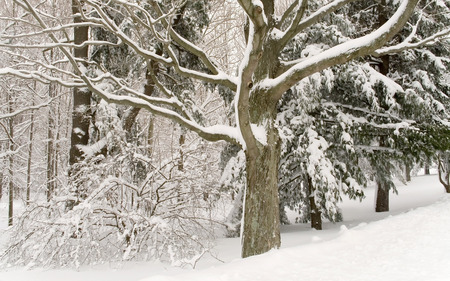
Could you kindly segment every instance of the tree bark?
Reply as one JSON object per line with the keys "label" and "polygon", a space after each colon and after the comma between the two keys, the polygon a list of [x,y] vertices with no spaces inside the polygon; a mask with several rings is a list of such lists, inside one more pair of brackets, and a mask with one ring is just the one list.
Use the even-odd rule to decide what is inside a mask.
{"label": "tree bark", "polygon": [[377,182],[376,201],[376,212],[385,212],[389,211],[389,189],[386,185],[381,182]]}
{"label": "tree bark", "polygon": [[405,179],[407,182],[411,182],[411,169],[412,171],[411,164],[408,162],[406,162],[405,165]]}
{"label": "tree bark", "polygon": [[446,193],[450,193],[450,152],[439,153],[441,154],[438,157],[438,174],[440,183],[445,187]]}
{"label": "tree bark", "polygon": [[278,133],[275,128],[268,133],[268,145],[258,145],[258,154],[254,155],[246,151],[247,187],[245,195],[244,212],[244,221],[242,239],[242,257],[247,257],[264,253],[275,248],[279,248],[281,243],[280,236],[280,221],[279,208],[278,185],[278,166],[281,149],[278,137]]}
{"label": "tree bark", "polygon": [[[377,176],[377,187],[375,197],[376,195],[375,210],[377,212],[385,212],[389,211],[389,186],[385,178],[389,176],[389,169],[386,165],[386,169],[381,173]],[[380,147],[386,147],[387,145],[387,136],[380,136],[380,142],[379,140]],[[379,164],[383,165],[382,163]]]}
{"label": "tree bark", "polygon": [[[8,201],[9,205],[8,210],[8,226],[13,226],[14,204],[14,158],[13,153],[9,154],[9,178]],[[14,139],[14,124],[13,126],[14,117],[11,116],[9,119],[9,148],[10,152],[13,152],[15,150]],[[13,98],[8,90],[8,107],[9,113],[13,113]]]}
{"label": "tree bark", "polygon": [[[384,179],[378,178],[377,181],[376,202],[376,206],[375,208],[376,212],[385,212],[389,211],[389,187]],[[381,0],[378,5],[378,22],[380,27],[387,22],[386,0]],[[386,76],[389,72],[389,64],[390,62],[389,55],[380,56],[381,62],[378,63],[379,70],[378,71],[382,74]],[[387,136],[380,136],[380,142],[379,140],[380,147],[387,147]],[[390,176],[388,170],[381,176],[383,177]]]}
{"label": "tree bark", "polygon": [[430,166],[428,158],[426,161],[427,161],[424,166],[424,174],[426,175],[430,175]]}
{"label": "tree bark", "polygon": [[309,175],[307,176],[308,180],[308,193],[310,206],[310,210],[311,228],[313,228],[317,230],[322,230],[322,222],[321,213],[315,202],[315,198],[313,193],[314,191],[311,177]]}
{"label": "tree bark", "polygon": [[[92,92],[87,88],[73,88],[73,105],[72,122],[71,143],[69,159],[69,163],[71,166],[84,159],[82,147],[87,145],[89,141],[89,128],[92,118],[91,107],[91,100]],[[85,26],[74,27],[74,44],[79,45],[88,40],[89,32],[89,28]],[[81,16],[75,16],[81,12],[80,2],[77,0],[72,0],[72,12],[74,16],[74,23],[83,23]],[[75,58],[83,60],[88,59],[88,46],[80,48],[74,48],[74,54]]]}
{"label": "tree bark", "polygon": [[[47,200],[49,202],[54,192],[54,155],[55,154],[54,149],[54,137],[53,133],[54,125],[54,118],[53,116],[54,112],[52,112],[52,108],[50,105],[49,110],[48,116],[47,139],[47,169],[46,173],[47,179],[47,188],[46,192]],[[53,90],[50,84],[49,89],[50,96]]]}
{"label": "tree bark", "polygon": [[256,159],[252,158],[247,160],[247,188],[245,197],[244,222],[242,257],[247,257],[264,253],[274,248],[279,248],[281,243],[279,229],[279,207],[277,177],[277,165],[276,158],[279,158],[267,146]]}
{"label": "tree bark", "polygon": [[[31,121],[29,132],[29,142],[28,149],[27,170],[26,191],[26,205],[28,206],[30,202],[31,182],[31,170],[32,158],[33,146],[33,142],[34,136],[33,138],[34,130],[34,111],[31,112],[30,123]],[[33,100],[33,104],[34,106],[34,102]]]}

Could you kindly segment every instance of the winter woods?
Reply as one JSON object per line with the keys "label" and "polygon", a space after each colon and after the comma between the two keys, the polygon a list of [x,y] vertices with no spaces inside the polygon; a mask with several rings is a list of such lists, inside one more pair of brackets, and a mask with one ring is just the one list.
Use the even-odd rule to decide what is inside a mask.
{"label": "winter woods", "polygon": [[[8,103],[2,110],[3,135],[8,136],[1,165],[15,165],[12,156],[19,149],[14,130],[21,131],[13,113],[19,110],[32,114],[42,107],[48,109],[47,157],[46,200],[36,200],[20,218],[20,225],[29,229],[23,237],[16,237],[6,254],[22,252],[27,261],[63,265],[74,256],[81,263],[107,259],[110,252],[115,257],[165,257],[175,263],[189,263],[208,249],[199,235],[209,236],[217,218],[211,218],[214,207],[229,192],[240,194],[233,199],[244,201],[233,210],[242,212],[242,257],[264,253],[280,246],[280,226],[285,206],[298,210],[302,221],[311,220],[312,226],[319,229],[321,218],[335,221],[340,219],[338,204],[342,197],[363,198],[363,187],[370,181],[378,183],[380,194],[395,190],[391,178],[406,166],[441,155],[438,161],[443,180],[448,173],[445,155],[449,148],[449,6],[441,0],[421,2],[417,0],[366,2],[347,0],[325,1],[107,1],[73,1],[71,7],[58,8],[56,1],[38,3],[28,0],[17,0],[9,4],[14,9],[1,17],[0,46],[3,60],[0,72],[3,87],[14,85],[6,80],[25,81],[28,90],[6,89]],[[214,175],[219,173],[219,151],[226,147],[222,156],[225,183],[221,189]],[[30,243],[38,233],[48,233],[39,243],[44,245],[36,255]],[[156,140],[176,139],[176,145],[162,151]],[[68,113],[73,106],[70,122],[55,113],[62,107]],[[70,152],[63,155],[59,141],[66,138]],[[28,127],[28,145],[35,143],[32,127]],[[19,95],[27,101],[14,103],[11,95]],[[16,169],[11,166],[8,171],[10,185]],[[174,130],[155,129],[157,123]],[[179,255],[187,248],[194,250],[185,256]],[[28,146],[29,159],[36,159]],[[67,177],[62,176],[61,167],[67,170]]]}

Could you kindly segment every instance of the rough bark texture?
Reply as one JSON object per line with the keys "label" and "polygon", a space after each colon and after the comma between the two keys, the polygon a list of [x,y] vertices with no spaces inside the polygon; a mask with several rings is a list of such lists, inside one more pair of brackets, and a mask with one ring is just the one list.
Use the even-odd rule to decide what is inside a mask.
{"label": "rough bark texture", "polygon": [[[245,196],[244,217],[244,228],[242,240],[243,244],[242,253],[243,258],[264,253],[272,249],[280,247],[281,242],[279,229],[280,225],[279,210],[278,185],[278,167],[280,151],[280,146],[278,140],[272,139],[269,145],[258,147],[259,155],[256,156],[247,154],[246,166],[247,168],[247,188]],[[278,138],[276,134],[272,136]]]}
{"label": "rough bark texture", "polygon": [[[69,159],[69,164],[72,165],[78,162],[84,158],[83,152],[81,147],[87,145],[89,141],[89,128],[91,121],[92,115],[90,106],[92,93],[88,88],[73,88],[73,105],[72,122],[71,143]],[[74,27],[74,44],[79,45],[88,40],[89,30],[87,26]],[[81,48],[74,48],[74,54],[75,58],[82,59],[88,59],[88,46]],[[80,3],[76,0],[72,0],[72,11],[73,15],[79,14],[80,10]],[[74,16],[74,23],[81,23],[82,21],[81,16]]]}

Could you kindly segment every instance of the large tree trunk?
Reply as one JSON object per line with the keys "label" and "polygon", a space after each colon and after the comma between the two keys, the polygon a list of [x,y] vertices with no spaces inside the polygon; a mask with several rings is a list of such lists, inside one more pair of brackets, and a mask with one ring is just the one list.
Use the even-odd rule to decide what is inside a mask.
{"label": "large tree trunk", "polygon": [[258,155],[252,155],[246,150],[247,187],[245,195],[244,210],[244,221],[242,237],[242,257],[247,257],[264,253],[275,248],[279,248],[281,243],[280,236],[280,223],[279,208],[278,185],[278,167],[281,147],[276,128],[272,132],[268,132],[268,141],[267,145],[258,145]]}
{"label": "large tree trunk", "polygon": [[[87,145],[89,141],[89,128],[92,118],[91,107],[91,100],[92,92],[87,88],[73,88],[73,105],[72,122],[71,143],[69,159],[69,163],[71,166],[84,158],[82,147]],[[80,26],[74,28],[74,44],[79,45],[88,40],[89,32],[88,26]],[[74,48],[74,56],[79,59],[88,59],[88,47],[86,46],[82,48]],[[75,15],[80,13],[80,2],[77,0],[72,0],[72,13]],[[80,16],[74,16],[74,23],[82,23],[83,21]]]}

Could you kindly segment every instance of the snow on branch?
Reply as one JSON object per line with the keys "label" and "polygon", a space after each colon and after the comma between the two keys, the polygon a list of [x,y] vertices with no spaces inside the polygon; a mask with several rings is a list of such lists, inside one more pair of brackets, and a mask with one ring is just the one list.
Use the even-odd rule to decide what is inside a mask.
{"label": "snow on branch", "polygon": [[[93,1],[86,1],[86,3],[92,6],[100,16],[100,18],[86,17],[85,20],[97,23],[102,25],[130,47],[139,55],[147,59],[153,60],[169,67],[174,67],[179,74],[183,76],[215,84],[220,84],[234,90],[237,88],[236,83],[237,83],[236,79],[219,70],[214,66],[212,74],[209,74],[194,70],[182,67],[172,58],[166,58],[144,48],[138,45],[136,41],[135,41],[123,32],[106,13],[101,5]],[[210,68],[214,65],[207,57],[206,53],[198,48],[193,48],[194,45],[186,40],[182,40],[180,39],[178,43],[191,52],[196,55]],[[155,38],[167,46],[171,43],[169,39],[163,38],[156,30],[153,26],[157,20],[149,20],[145,25],[141,19],[138,23],[150,29]],[[135,19],[136,19],[131,10],[129,15]],[[158,20],[162,20],[166,17],[162,15]],[[123,4],[122,0],[116,2]]]}
{"label": "snow on branch", "polygon": [[30,80],[34,80],[46,84],[53,82],[66,87],[82,87],[86,85],[80,81],[69,80],[65,80],[55,77],[46,74],[40,71],[19,70],[8,67],[4,68],[0,68],[0,76],[5,75],[9,75],[20,78]]}
{"label": "snow on branch", "polygon": [[435,34],[424,39],[420,40],[416,42],[412,42],[415,38],[414,36],[410,36],[403,42],[399,44],[392,46],[386,47],[376,50],[373,54],[377,56],[381,56],[394,53],[398,53],[407,50],[423,47],[429,46],[434,44],[439,41],[444,40],[450,40],[450,28],[446,29],[436,33]]}
{"label": "snow on branch", "polygon": [[172,110],[155,105],[153,101],[148,100],[148,101],[140,97],[139,98],[135,97],[116,95],[103,90],[99,87],[89,78],[82,73],[81,77],[91,91],[108,102],[118,104],[131,106],[144,109],[152,113],[169,119],[193,131],[203,138],[209,141],[226,141],[240,145],[241,144],[240,137],[236,128],[224,125],[216,125],[208,127],[204,127],[195,122],[184,117]]}
{"label": "snow on branch", "polygon": [[[64,94],[61,94],[51,98],[45,102],[42,103],[37,105],[32,106],[28,106],[20,109],[11,113],[3,114],[0,115],[0,120],[14,117],[23,113],[27,111],[31,111],[39,109],[45,107],[49,106],[52,102],[62,96]],[[0,71],[1,73],[1,68]]]}
{"label": "snow on branch", "polygon": [[[36,36],[58,32],[65,32],[74,28],[87,26],[92,28],[97,27],[101,27],[101,25],[93,23],[85,22],[81,23],[73,23],[61,25],[40,30],[29,33],[22,33],[10,35],[6,34],[1,34],[1,37],[5,39],[9,39],[28,38]],[[8,18],[1,18],[0,16],[0,19],[11,20]],[[107,43],[111,44],[111,41]]]}
{"label": "snow on branch", "polygon": [[337,0],[331,2],[319,9],[303,20],[301,20],[304,14],[306,8],[307,0],[303,0],[297,7],[296,15],[288,29],[284,32],[279,41],[280,46],[284,46],[296,35],[302,31],[316,23],[322,19],[326,16],[336,11],[347,4],[357,0]]}
{"label": "snow on branch", "polygon": [[349,61],[355,58],[370,54],[381,47],[400,31],[413,12],[418,0],[403,0],[400,6],[391,18],[379,28],[371,33],[362,37],[350,40],[326,50],[314,56],[309,57],[295,65],[291,68],[279,76],[273,79],[267,79],[258,86],[263,88],[274,88],[276,93],[275,97],[279,99],[286,91],[302,79],[312,74],[337,64],[341,64]]}
{"label": "snow on branch", "polygon": [[[212,73],[212,74],[217,75],[223,72],[218,68],[216,63],[210,59],[206,52],[196,45],[188,40],[184,38],[174,30],[167,20],[169,13],[164,14],[161,9],[157,2],[151,2],[151,4],[159,14],[159,18],[165,27],[168,31],[168,34],[172,40],[189,52],[197,56]],[[142,8],[137,5],[133,5],[145,14],[147,18],[152,18],[148,11]],[[144,25],[145,25],[139,17],[134,16],[130,13],[137,21]],[[155,33],[154,29],[150,25],[150,30]],[[123,1],[116,0],[121,4]],[[127,4],[127,2],[123,4]]]}
{"label": "snow on branch", "polygon": [[263,3],[259,0],[238,0],[238,2],[243,9],[246,13],[250,20],[255,26],[255,27],[260,28],[266,26],[268,24],[266,16],[264,12],[264,7]]}
{"label": "snow on branch", "polygon": [[[34,79],[46,83],[53,81],[65,86],[74,87],[87,87],[94,93],[108,102],[131,106],[145,109],[152,113],[168,118],[195,132],[205,139],[211,141],[218,141],[222,140],[241,145],[240,135],[236,128],[223,125],[218,125],[207,127],[201,126],[194,121],[182,116],[175,111],[159,106],[162,105],[168,105],[180,108],[180,103],[175,99],[165,99],[148,97],[124,85],[121,80],[114,77],[109,73],[106,73],[94,78],[89,77],[86,73],[86,69],[78,64],[76,59],[58,40],[54,34],[50,33],[51,39],[65,55],[79,77],[85,83],[63,81],[62,79],[49,76],[39,72],[19,70],[8,68],[1,69],[0,75],[9,74],[22,78],[29,79]],[[168,66],[175,66],[173,60],[169,58],[165,58],[142,48],[122,31],[106,13],[98,3],[89,0],[85,3],[89,3],[96,11],[101,18],[89,18],[89,20],[95,23],[101,24],[127,44],[134,49],[137,53],[145,58],[154,60]],[[189,73],[189,77],[193,76],[203,81],[214,82],[220,84],[220,79],[217,79],[216,75],[210,75],[190,70],[184,69],[177,65],[181,73]],[[43,29],[49,29],[35,9],[27,0],[23,0],[23,5],[38,22]],[[125,96],[117,94],[123,91],[134,96]],[[107,80],[114,82],[115,85],[108,84]],[[227,78],[224,79],[229,82]]]}
{"label": "snow on branch", "polygon": [[0,43],[0,47],[14,48],[23,49],[49,49],[62,47],[71,48],[80,48],[78,49],[84,48],[88,46],[118,46],[117,44],[106,41],[85,41],[81,44],[76,44],[60,42],[56,43],[35,44],[31,45],[27,44],[28,45],[16,44],[10,44]]}

